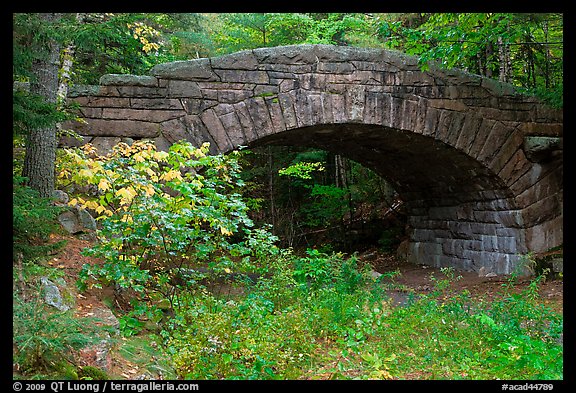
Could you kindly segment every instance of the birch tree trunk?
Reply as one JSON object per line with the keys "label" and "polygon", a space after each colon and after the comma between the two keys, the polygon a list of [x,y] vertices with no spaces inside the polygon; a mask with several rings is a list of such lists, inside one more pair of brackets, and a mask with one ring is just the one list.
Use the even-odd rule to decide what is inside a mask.
{"label": "birch tree trunk", "polygon": [[[54,190],[54,171],[56,148],[57,144],[56,137],[56,126],[30,130],[27,136],[23,172],[23,176],[28,178],[28,185],[39,192],[40,196],[51,198]],[[37,48],[37,53],[47,52],[46,56],[33,62],[33,70],[34,80],[30,80],[30,92],[42,96],[50,103],[56,103],[57,99],[60,45],[55,40],[49,40],[44,48]],[[61,14],[55,13],[41,13],[40,18],[47,23],[57,22],[61,18]]]}
{"label": "birch tree trunk", "polygon": [[[62,51],[62,57],[59,82],[57,96],[59,101],[63,102],[66,99],[72,74],[72,69],[74,62],[74,56],[76,47],[73,41],[67,45]],[[84,22],[84,13],[76,13],[76,21],[79,25]]]}
{"label": "birch tree trunk", "polygon": [[511,55],[510,44],[504,44],[501,37],[498,37],[499,52],[500,70],[499,81],[510,83],[512,79],[512,72]]}

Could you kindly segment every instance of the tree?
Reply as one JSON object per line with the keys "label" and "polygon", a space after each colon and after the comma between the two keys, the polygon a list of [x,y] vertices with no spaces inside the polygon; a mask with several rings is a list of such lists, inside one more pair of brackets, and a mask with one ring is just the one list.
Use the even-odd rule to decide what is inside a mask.
{"label": "tree", "polygon": [[378,16],[379,22],[378,35],[387,47],[398,49],[410,54],[419,56],[422,68],[427,68],[431,61],[444,68],[460,68],[473,73],[513,84],[537,94],[546,99],[555,106],[562,106],[563,85],[562,81],[563,37],[563,23],[562,14],[548,13],[529,14],[505,13],[439,13],[435,14],[384,14]]}
{"label": "tree", "polygon": [[[33,189],[38,191],[41,197],[51,198],[54,190],[54,165],[57,145],[55,124],[30,129],[27,135],[23,172],[23,176],[28,179],[28,185]],[[60,46],[57,40],[49,35],[40,34],[32,41],[33,52],[39,54],[32,63],[32,78],[30,82],[30,93],[44,98],[49,104],[56,104],[57,99]],[[38,15],[38,19],[42,24],[53,25],[61,19],[62,15],[58,13],[43,13]]]}
{"label": "tree", "polygon": [[98,83],[98,79],[105,73],[123,72],[142,73],[157,62],[153,52],[161,46],[155,41],[156,30],[140,20],[147,21],[146,16],[138,14],[92,14],[28,13],[13,15],[14,28],[13,41],[13,77],[15,82],[28,82],[29,89],[15,89],[13,95],[14,137],[25,136],[25,150],[22,174],[27,180],[26,184],[39,193],[41,197],[51,198],[55,187],[54,169],[59,131],[58,123],[72,116],[66,110],[66,98],[68,83]]}

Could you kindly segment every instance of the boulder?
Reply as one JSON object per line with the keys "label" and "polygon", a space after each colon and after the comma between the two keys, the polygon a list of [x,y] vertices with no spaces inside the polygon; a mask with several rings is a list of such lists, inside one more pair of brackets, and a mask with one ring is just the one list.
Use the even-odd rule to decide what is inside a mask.
{"label": "boulder", "polygon": [[70,306],[65,303],[59,289],[57,285],[44,276],[40,278],[42,286],[41,290],[44,296],[44,299],[47,304],[52,306],[63,312],[69,310]]}
{"label": "boulder", "polygon": [[53,200],[54,205],[59,206],[63,206],[67,205],[69,201],[69,197],[67,193],[61,190],[54,190],[53,195],[54,202]]}
{"label": "boulder", "polygon": [[58,216],[58,220],[67,232],[71,234],[86,233],[92,233],[96,231],[96,222],[95,220],[86,209],[78,206],[68,208],[70,209],[62,213]]}

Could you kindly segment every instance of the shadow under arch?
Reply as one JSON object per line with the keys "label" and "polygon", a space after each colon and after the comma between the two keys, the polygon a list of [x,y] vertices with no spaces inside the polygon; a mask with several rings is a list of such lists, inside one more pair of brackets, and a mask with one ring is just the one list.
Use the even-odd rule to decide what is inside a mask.
{"label": "shadow under arch", "polygon": [[478,271],[481,267],[498,274],[509,273],[515,269],[519,262],[519,254],[527,252],[523,240],[521,212],[515,203],[512,191],[504,184],[503,180],[478,161],[455,148],[432,137],[382,126],[353,123],[338,123],[299,128],[266,136],[250,143],[248,147],[271,145],[297,146],[317,148],[345,156],[372,170],[390,182],[405,203],[409,225],[412,229],[408,254],[409,262],[431,265],[438,267],[450,266],[467,271]]}

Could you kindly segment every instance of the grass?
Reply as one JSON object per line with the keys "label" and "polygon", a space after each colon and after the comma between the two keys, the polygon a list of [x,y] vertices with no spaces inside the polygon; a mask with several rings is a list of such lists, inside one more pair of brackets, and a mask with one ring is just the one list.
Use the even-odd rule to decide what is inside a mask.
{"label": "grass", "polygon": [[[117,340],[113,351],[116,365],[108,374],[113,378],[132,379],[142,374],[169,379],[382,379],[557,380],[563,379],[563,316],[543,302],[537,293],[544,276],[537,276],[521,293],[516,290],[514,275],[502,285],[500,293],[488,299],[470,297],[467,292],[450,292],[450,283],[457,278],[453,270],[445,269],[442,277],[430,277],[435,287],[426,295],[412,296],[405,306],[394,306],[386,291],[396,287],[394,279],[399,273],[395,272],[383,281],[370,277],[368,266],[361,267],[354,258],[344,259],[341,255],[310,252],[306,258],[288,258],[277,273],[239,291],[198,290],[181,297],[178,311],[156,336],[145,332]],[[15,342],[23,365],[27,360],[31,367],[28,378],[34,378],[32,367],[37,364],[50,365],[60,352],[76,346],[74,339],[84,339],[81,327],[73,319],[46,313],[45,307],[35,307],[27,317],[28,303],[17,301],[15,313],[15,327],[19,333]],[[39,273],[32,265],[22,272],[27,281]],[[37,337],[44,338],[29,349],[24,344]],[[56,373],[36,372],[36,377],[62,374],[55,365]]]}
{"label": "grass", "polygon": [[[145,334],[139,334],[141,335],[122,338],[120,344],[114,354],[115,361],[120,365],[113,372],[117,378],[127,378],[120,374],[125,374],[132,378],[138,375],[146,374],[157,377],[160,376],[164,379],[175,379],[176,376],[167,357],[159,351],[153,336]],[[135,372],[133,376],[129,371]]]}
{"label": "grass", "polygon": [[[308,280],[290,285],[286,282],[276,282],[274,277],[234,299],[215,297],[208,293],[194,297],[194,304],[187,307],[180,324],[165,334],[167,350],[173,356],[177,376],[186,379],[519,379],[563,379],[562,316],[543,304],[536,295],[541,277],[537,277],[522,293],[511,293],[513,277],[502,288],[501,296],[495,301],[471,300],[469,293],[447,293],[448,283],[454,279],[454,272],[447,268],[445,277],[435,279],[435,288],[429,295],[414,299],[404,307],[394,307],[380,285],[362,271],[351,271],[349,263],[335,258],[330,264],[309,260]],[[325,261],[331,257],[316,255]]]}

